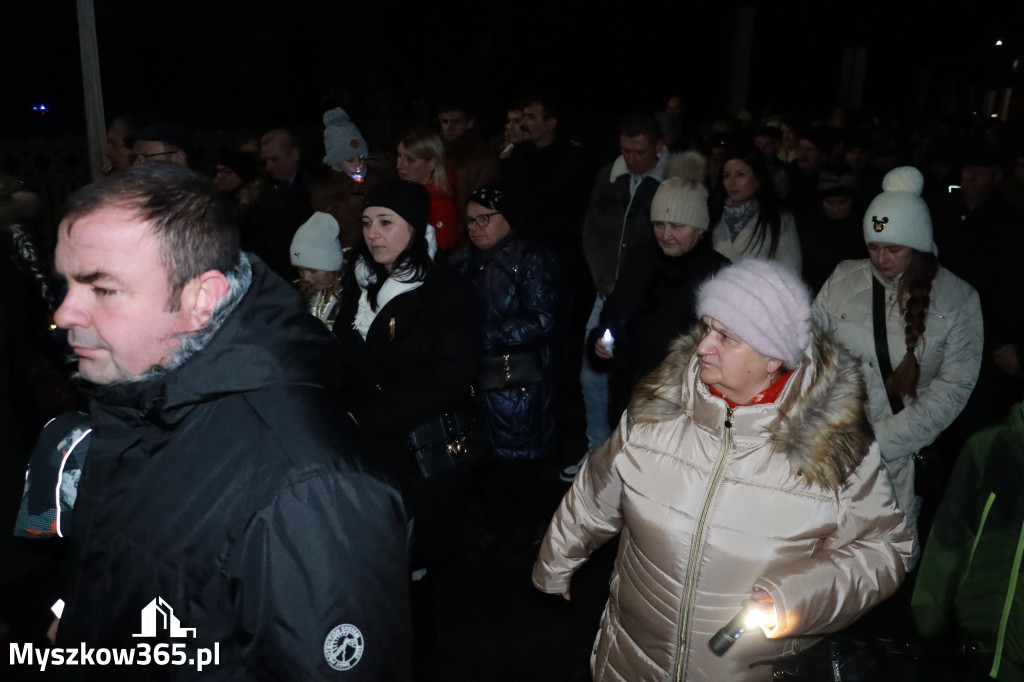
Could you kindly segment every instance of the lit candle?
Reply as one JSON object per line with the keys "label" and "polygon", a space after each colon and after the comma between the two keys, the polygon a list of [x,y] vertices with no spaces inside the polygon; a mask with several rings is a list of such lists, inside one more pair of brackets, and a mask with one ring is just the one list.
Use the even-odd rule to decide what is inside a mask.
{"label": "lit candle", "polygon": [[614,338],[610,330],[611,329],[606,329],[603,334],[601,338],[602,343],[610,354],[613,353],[614,343]]}

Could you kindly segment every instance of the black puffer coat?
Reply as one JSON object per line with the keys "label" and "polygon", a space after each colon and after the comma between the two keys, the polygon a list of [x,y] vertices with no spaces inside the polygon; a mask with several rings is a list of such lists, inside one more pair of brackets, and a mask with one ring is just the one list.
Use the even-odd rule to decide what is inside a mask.
{"label": "black puffer coat", "polygon": [[496,449],[500,456],[515,459],[535,459],[547,455],[554,429],[554,409],[551,352],[556,333],[560,302],[558,268],[554,257],[547,249],[513,233],[490,249],[481,250],[472,245],[466,246],[451,256],[451,266],[469,281],[476,292],[483,321],[483,351],[490,355],[534,351],[540,354],[543,370],[543,381],[529,386],[482,393],[482,397],[488,413]]}

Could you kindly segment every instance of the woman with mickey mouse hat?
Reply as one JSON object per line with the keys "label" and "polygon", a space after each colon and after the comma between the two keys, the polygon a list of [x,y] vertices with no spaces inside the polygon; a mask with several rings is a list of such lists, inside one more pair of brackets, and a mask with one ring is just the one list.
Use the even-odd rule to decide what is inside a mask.
{"label": "woman with mickey mouse hat", "polygon": [[922,199],[923,177],[917,169],[907,166],[892,170],[883,179],[883,192],[869,204],[862,226],[870,258],[841,262],[824,285],[814,303],[815,318],[860,359],[868,390],[868,414],[897,495],[897,502],[912,524],[916,521],[921,500],[914,495],[914,455],[935,440],[963,410],[977,379],[982,355],[982,315],[978,295],[971,286],[939,265],[928,208]]}

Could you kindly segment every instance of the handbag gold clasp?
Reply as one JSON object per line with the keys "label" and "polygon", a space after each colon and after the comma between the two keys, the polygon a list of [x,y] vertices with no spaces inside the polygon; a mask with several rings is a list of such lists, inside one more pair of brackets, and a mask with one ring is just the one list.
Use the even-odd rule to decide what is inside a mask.
{"label": "handbag gold clasp", "polygon": [[446,447],[449,456],[454,459],[460,459],[465,453],[465,436],[460,436],[460,437],[448,443]]}

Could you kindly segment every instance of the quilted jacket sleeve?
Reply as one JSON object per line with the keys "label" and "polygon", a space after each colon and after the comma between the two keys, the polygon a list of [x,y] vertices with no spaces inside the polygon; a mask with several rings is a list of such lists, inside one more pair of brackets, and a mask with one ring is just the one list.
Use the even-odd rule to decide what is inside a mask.
{"label": "quilted jacket sleeve", "polygon": [[877,446],[874,445],[842,490],[838,491],[839,515],[836,530],[813,555],[762,576],[755,583],[755,589],[764,589],[772,596],[779,622],[769,637],[817,634],[836,631],[850,624],[866,611],[892,594],[903,580],[915,543],[913,532],[896,506],[891,484],[882,466]]}
{"label": "quilted jacket sleeve", "polygon": [[[250,522],[231,553],[226,569],[239,622],[249,640],[243,654],[246,669],[254,680],[409,680],[408,570],[404,516],[397,493],[379,480],[363,473],[326,473],[319,469],[284,486],[279,495]],[[333,633],[346,635],[333,638],[342,654],[329,662],[324,648]],[[345,648],[342,640],[362,643],[361,654]],[[357,630],[359,639],[350,637]]]}
{"label": "quilted jacket sleeve", "polygon": [[[919,390],[917,400],[907,400],[903,410],[874,424],[875,433],[883,456],[887,460],[912,454],[933,442],[937,436],[953,422],[963,409],[977,381],[983,352],[983,331],[981,306],[977,293],[972,289],[957,308],[949,313],[953,317],[942,355],[939,372],[926,386]],[[927,341],[927,325],[925,335]]]}
{"label": "quilted jacket sleeve", "polygon": [[567,591],[573,575],[595,550],[619,532],[622,526],[621,505],[622,482],[615,469],[615,458],[621,452],[626,428],[624,415],[618,429],[605,444],[590,454],[558,508],[545,535],[533,572],[533,584],[543,592],[557,594]]}

